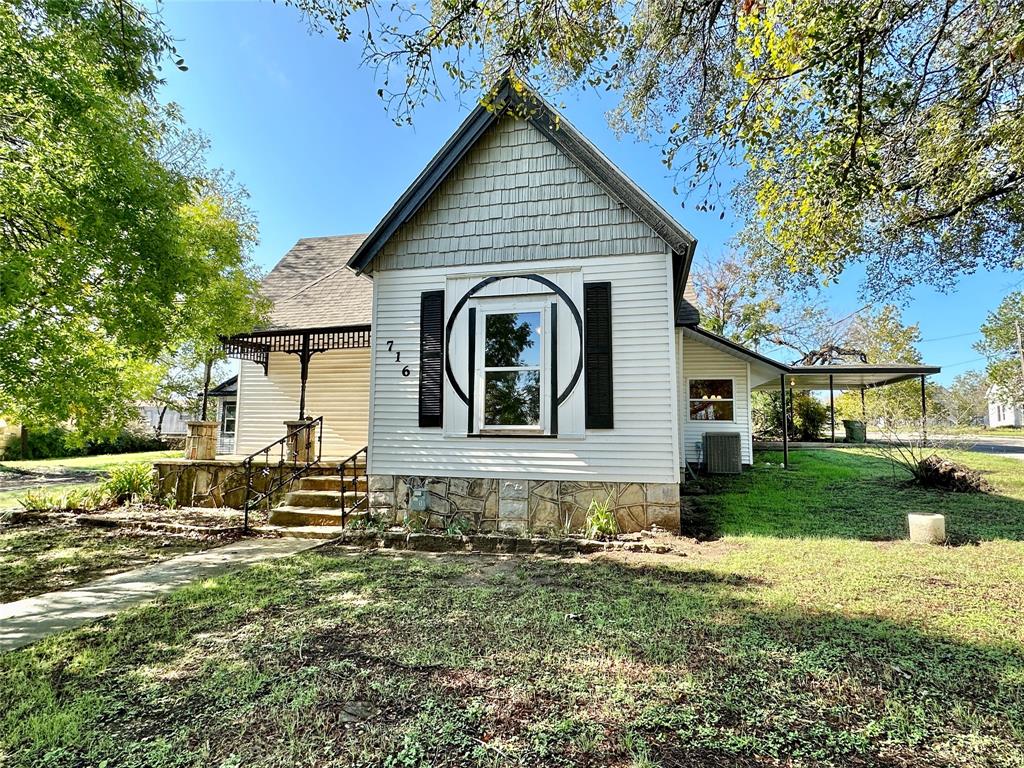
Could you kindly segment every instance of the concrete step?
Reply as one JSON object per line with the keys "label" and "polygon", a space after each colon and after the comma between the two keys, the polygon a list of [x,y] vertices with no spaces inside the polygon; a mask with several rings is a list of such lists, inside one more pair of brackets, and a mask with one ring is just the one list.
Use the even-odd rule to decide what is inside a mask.
{"label": "concrete step", "polygon": [[[331,491],[339,493],[341,489],[341,479],[336,475],[331,476],[302,477],[298,482],[298,490],[325,491]],[[346,477],[346,485],[347,489],[352,490],[354,481],[354,490],[366,492],[367,488],[367,478],[364,476],[355,478]]]}
{"label": "concrete step", "polygon": [[[270,525],[288,527],[325,526],[335,526],[340,529],[342,525],[342,513],[340,509],[334,508],[314,508],[285,505],[272,509],[269,519]],[[357,510],[345,515],[345,522],[348,523],[366,516],[365,510]]]}
{"label": "concrete step", "polygon": [[253,527],[251,530],[258,534],[269,535],[285,538],[308,539],[320,539],[327,540],[339,537],[344,529],[337,525],[313,525],[291,526],[265,525]]}
{"label": "concrete step", "polygon": [[[296,490],[285,494],[284,503],[289,506],[324,508],[341,508],[341,493],[336,490],[329,491],[325,490]],[[364,494],[357,491],[346,491],[345,495],[346,505],[353,506],[364,497]]]}

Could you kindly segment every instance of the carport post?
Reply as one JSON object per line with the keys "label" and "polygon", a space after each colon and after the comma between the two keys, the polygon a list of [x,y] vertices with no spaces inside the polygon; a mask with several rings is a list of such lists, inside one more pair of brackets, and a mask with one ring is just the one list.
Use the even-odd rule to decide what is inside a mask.
{"label": "carport post", "polygon": [[829,374],[830,415],[831,423],[831,442],[835,444],[835,424],[834,401],[833,374]]}
{"label": "carport post", "polygon": [[921,414],[921,418],[923,445],[927,446],[927,418],[926,395],[926,386],[925,388],[926,376],[921,373],[920,380]]}
{"label": "carport post", "polygon": [[788,424],[787,401],[785,374],[780,375],[781,397],[781,410],[782,414],[784,467],[788,469],[789,465],[788,430]]}

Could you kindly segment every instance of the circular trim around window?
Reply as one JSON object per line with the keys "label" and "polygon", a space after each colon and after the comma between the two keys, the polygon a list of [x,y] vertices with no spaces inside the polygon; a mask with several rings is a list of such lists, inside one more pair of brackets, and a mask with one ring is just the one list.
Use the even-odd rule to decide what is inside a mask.
{"label": "circular trim around window", "polygon": [[455,320],[470,298],[488,286],[501,280],[521,278],[539,283],[553,291],[566,305],[574,318],[579,340],[579,353],[574,373],[567,385],[557,397],[556,405],[561,405],[575,388],[582,374],[583,366],[583,321],[579,310],[566,291],[549,279],[533,273],[527,274],[493,276],[484,279],[474,286],[459,299],[447,321],[445,329],[445,369],[446,377],[456,393],[465,404],[470,405],[468,396],[459,385],[450,364],[449,347]]}

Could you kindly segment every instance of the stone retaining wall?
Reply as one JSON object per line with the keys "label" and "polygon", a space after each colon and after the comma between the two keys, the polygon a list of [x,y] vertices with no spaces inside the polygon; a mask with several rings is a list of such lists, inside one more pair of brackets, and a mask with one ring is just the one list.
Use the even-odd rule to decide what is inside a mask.
{"label": "stone retaining wall", "polygon": [[[679,486],[675,484],[512,480],[493,479],[376,475],[369,477],[369,503],[372,515],[390,525],[416,520],[428,528],[444,528],[459,518],[469,530],[487,532],[580,532],[584,529],[587,511],[592,501],[607,503],[614,513],[620,532],[636,532],[655,525],[672,532],[679,532],[680,514]],[[425,513],[409,512],[410,490],[414,488],[426,488],[429,508]]]}
{"label": "stone retaining wall", "polygon": [[[178,506],[242,508],[245,498],[246,474],[243,462],[222,460],[204,461],[193,461],[178,459],[171,459],[154,463],[156,494],[158,498],[172,497]],[[293,466],[286,463],[283,467],[271,463],[265,469],[261,466],[254,467],[253,478],[253,488],[260,493],[275,480],[293,470]],[[337,474],[336,467],[312,467],[308,475]],[[273,495],[270,504],[276,504],[289,489],[287,485]]]}

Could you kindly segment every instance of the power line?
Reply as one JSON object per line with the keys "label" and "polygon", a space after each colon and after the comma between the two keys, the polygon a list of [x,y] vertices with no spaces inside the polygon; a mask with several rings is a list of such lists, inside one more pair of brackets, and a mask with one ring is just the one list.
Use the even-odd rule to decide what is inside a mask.
{"label": "power line", "polygon": [[946,369],[956,367],[988,359],[985,357],[979,357],[973,359],[962,361],[955,363],[942,365],[941,368]]}
{"label": "power line", "polygon": [[917,343],[925,343],[948,340],[978,335],[982,332],[980,331],[975,331],[942,337],[940,337],[929,339],[923,339]]}

